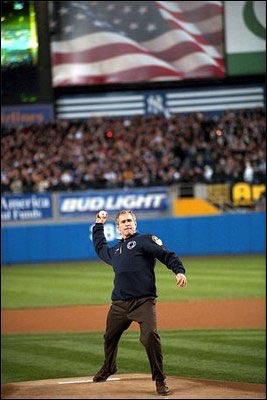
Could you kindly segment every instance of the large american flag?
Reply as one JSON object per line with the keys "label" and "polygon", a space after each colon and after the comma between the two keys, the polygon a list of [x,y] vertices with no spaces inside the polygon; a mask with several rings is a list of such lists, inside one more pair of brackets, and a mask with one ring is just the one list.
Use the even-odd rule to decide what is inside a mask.
{"label": "large american flag", "polygon": [[224,77],[223,30],[223,24],[222,20],[223,8],[221,1],[56,1],[50,3],[50,23],[53,87],[81,85],[179,80],[193,78]]}

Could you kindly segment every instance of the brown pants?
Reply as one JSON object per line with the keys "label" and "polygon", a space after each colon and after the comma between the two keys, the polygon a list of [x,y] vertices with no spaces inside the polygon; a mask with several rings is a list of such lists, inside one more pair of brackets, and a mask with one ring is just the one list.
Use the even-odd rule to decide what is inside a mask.
{"label": "brown pants", "polygon": [[104,365],[107,370],[112,371],[116,370],[116,360],[119,341],[123,332],[128,329],[133,321],[138,322],[140,327],[140,342],[144,345],[150,365],[152,374],[152,380],[165,379],[165,376],[163,372],[163,359],[160,338],[157,332],[156,319],[156,299],[149,297],[139,299],[121,300],[113,301],[107,316],[106,329],[104,336],[104,341],[105,361]]}

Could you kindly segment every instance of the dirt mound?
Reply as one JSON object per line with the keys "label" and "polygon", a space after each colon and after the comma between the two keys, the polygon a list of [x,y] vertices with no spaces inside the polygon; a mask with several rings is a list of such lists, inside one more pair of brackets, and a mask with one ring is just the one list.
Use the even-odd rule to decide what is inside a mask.
{"label": "dirt mound", "polygon": [[[123,374],[110,377],[105,383],[94,383],[91,377],[69,378],[59,379],[43,380],[28,382],[13,383],[2,385],[2,394],[1,398],[6,399],[127,399],[163,399],[155,392],[155,385],[150,376],[145,374]],[[168,383],[171,393],[165,398],[172,399],[265,399],[266,387],[262,384],[254,384],[225,382],[175,377],[168,377]]]}

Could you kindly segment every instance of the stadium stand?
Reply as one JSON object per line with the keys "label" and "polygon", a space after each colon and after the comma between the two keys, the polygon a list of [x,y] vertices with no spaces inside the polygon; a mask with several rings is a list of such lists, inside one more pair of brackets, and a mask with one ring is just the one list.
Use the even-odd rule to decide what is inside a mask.
{"label": "stadium stand", "polygon": [[2,160],[1,187],[2,193],[19,193],[73,190],[102,189],[167,185],[181,182],[196,183],[232,183],[243,181],[254,184],[264,183],[266,176],[266,162],[265,158],[266,144],[266,118],[264,109],[252,109],[250,110],[226,111],[222,114],[212,115],[201,113],[176,114],[167,118],[163,116],[140,116],[112,118],[94,117],[83,121],[57,120],[50,123],[18,128],[2,129]]}

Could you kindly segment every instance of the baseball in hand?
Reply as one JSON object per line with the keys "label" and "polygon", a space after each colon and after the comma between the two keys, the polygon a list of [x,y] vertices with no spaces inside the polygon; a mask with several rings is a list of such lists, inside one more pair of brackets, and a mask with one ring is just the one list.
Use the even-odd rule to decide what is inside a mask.
{"label": "baseball in hand", "polygon": [[104,218],[107,217],[107,212],[103,210],[99,211],[98,215],[100,218]]}

